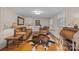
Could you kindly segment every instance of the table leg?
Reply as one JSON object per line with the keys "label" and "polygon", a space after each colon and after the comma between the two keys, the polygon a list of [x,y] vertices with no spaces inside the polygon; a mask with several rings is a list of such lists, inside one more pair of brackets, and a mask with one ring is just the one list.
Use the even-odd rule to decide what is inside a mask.
{"label": "table leg", "polygon": [[15,42],[13,39],[13,44],[14,46]]}
{"label": "table leg", "polygon": [[7,39],[7,49],[8,47],[9,39],[8,41]]}
{"label": "table leg", "polygon": [[74,42],[73,40],[72,47],[72,51],[74,51],[75,45],[74,46]]}
{"label": "table leg", "polygon": [[19,41],[23,41],[23,36],[18,39]]}

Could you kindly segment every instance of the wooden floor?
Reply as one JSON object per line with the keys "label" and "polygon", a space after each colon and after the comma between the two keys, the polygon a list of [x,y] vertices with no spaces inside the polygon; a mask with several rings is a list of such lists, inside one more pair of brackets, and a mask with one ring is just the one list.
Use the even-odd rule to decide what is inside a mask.
{"label": "wooden floor", "polygon": [[[33,47],[33,46],[25,41],[23,41],[23,42],[19,44],[19,46],[11,44],[10,44],[8,48],[5,48],[1,50],[3,51],[32,51]],[[63,50],[59,48],[57,44],[52,44],[52,45],[48,47],[48,51],[62,51],[60,50],[64,51]],[[41,45],[37,46],[38,47],[34,50],[37,51],[45,51],[45,48]]]}
{"label": "wooden floor", "polygon": [[[10,44],[8,48],[5,48],[1,50],[3,51],[33,51],[33,47],[31,44],[26,41],[24,41],[20,43],[19,42],[19,46],[12,44]],[[56,44],[51,44],[51,46],[49,46],[47,51],[63,51],[63,49],[58,46],[60,45]],[[45,49],[42,45],[38,45],[36,49],[34,51],[45,51]]]}

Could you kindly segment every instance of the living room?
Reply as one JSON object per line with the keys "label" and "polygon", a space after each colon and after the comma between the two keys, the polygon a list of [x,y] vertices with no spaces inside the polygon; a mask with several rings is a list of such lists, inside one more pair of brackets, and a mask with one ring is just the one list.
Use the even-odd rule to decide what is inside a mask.
{"label": "living room", "polygon": [[[60,7],[0,7],[0,18],[1,16],[0,21],[0,40],[1,38],[0,43],[0,49],[3,50],[10,51],[8,50],[13,50],[17,51],[16,50],[24,51],[28,51],[32,50],[30,51],[37,49],[37,51],[59,51],[57,50],[61,51],[59,50],[66,51],[64,50],[71,51],[76,49],[77,50],[78,50],[78,46],[77,45],[77,49],[75,48],[74,47],[73,43],[70,44],[73,45],[70,49],[69,47],[70,47],[69,45],[62,48],[63,44],[63,40],[62,39],[63,35],[66,35],[67,37],[68,38],[64,37],[67,39],[71,39],[70,40],[73,41],[72,39],[74,38],[70,37],[75,35],[74,34],[76,33],[76,30],[74,30],[74,27],[76,23],[78,27],[79,25],[79,8]],[[52,46],[49,46],[49,48],[46,46],[45,46],[38,44],[32,46],[32,45],[26,44],[26,42],[24,41],[28,41],[27,39],[31,38],[32,40],[31,36],[40,34],[38,32],[45,34],[49,36],[50,35],[52,37],[53,41],[52,45],[51,43]],[[68,34],[63,33],[64,34],[60,34],[62,30],[63,32],[64,31],[63,28],[69,30],[70,34],[69,34],[71,36],[68,36]],[[16,37],[18,39],[16,40],[24,38],[26,39],[24,40],[20,40],[21,42],[19,43],[17,45],[17,42],[14,42],[15,41],[17,41],[13,39],[15,39],[15,37]],[[11,37],[11,38],[8,36],[13,36],[14,34],[18,34],[19,32],[17,31],[21,31],[22,30],[21,34],[20,32],[21,35],[17,37],[16,36],[14,37]],[[57,45],[54,45],[55,41],[54,43],[54,40],[57,39],[56,41]],[[11,42],[7,42],[10,40],[13,41],[14,43],[12,44]],[[21,46],[20,48],[16,48],[19,46],[18,45],[20,45]],[[30,44],[32,43],[33,44],[33,40]],[[17,29],[15,28],[19,28],[19,30]],[[22,41],[23,43],[22,42],[22,46],[20,44],[21,44]],[[39,43],[42,42],[41,40]],[[43,44],[45,45],[44,41]],[[46,37],[48,36],[44,37],[47,39]],[[28,47],[30,46],[31,48]],[[48,44],[50,45],[50,43]],[[66,27],[68,28],[65,28]]]}

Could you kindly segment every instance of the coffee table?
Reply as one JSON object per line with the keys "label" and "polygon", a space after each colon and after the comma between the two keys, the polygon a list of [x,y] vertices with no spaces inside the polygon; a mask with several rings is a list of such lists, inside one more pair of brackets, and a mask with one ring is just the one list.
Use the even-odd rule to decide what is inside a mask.
{"label": "coffee table", "polygon": [[18,41],[22,40],[24,35],[22,34],[20,35],[14,36],[10,36],[5,39],[7,42],[6,46],[7,44],[6,48],[7,47],[8,49],[9,41],[13,41],[13,45],[15,41]]}

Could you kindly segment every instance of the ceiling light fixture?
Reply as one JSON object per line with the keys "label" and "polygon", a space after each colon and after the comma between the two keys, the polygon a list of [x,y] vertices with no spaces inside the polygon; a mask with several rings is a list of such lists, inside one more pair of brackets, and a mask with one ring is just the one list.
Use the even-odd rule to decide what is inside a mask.
{"label": "ceiling light fixture", "polygon": [[39,15],[43,13],[43,11],[38,10],[34,10],[33,12],[35,15]]}

